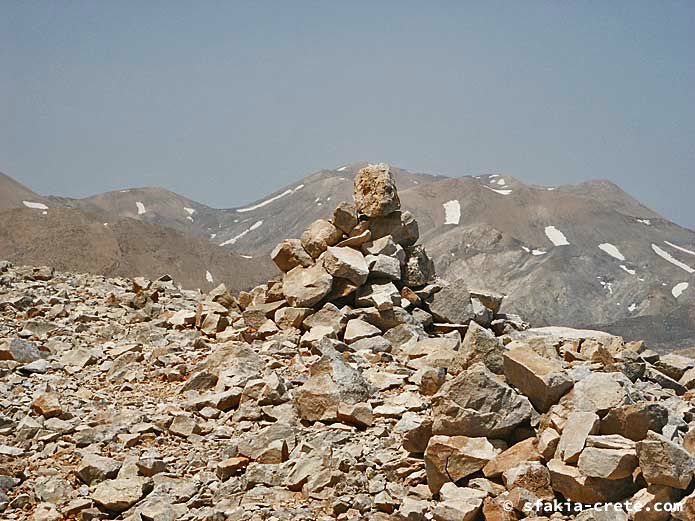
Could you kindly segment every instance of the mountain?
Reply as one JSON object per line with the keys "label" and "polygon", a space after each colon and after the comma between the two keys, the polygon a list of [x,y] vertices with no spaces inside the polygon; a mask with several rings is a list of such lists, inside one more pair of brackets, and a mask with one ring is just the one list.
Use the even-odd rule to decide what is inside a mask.
{"label": "mountain", "polygon": [[155,279],[166,273],[184,287],[208,290],[222,282],[231,288],[246,289],[261,281],[272,269],[270,260],[246,258],[212,244],[204,238],[190,235],[165,227],[102,213],[98,214],[63,208],[50,208],[46,213],[30,209],[16,209],[0,213],[0,259],[7,259],[19,264],[52,266],[57,269],[100,274],[106,276],[143,276]]}
{"label": "mountain", "polygon": [[[456,177],[415,173],[392,166],[403,207],[418,216],[421,238],[435,262],[440,277],[451,281],[462,278],[474,285],[507,293],[506,310],[520,314],[536,325],[559,324],[575,327],[600,327],[630,339],[645,338],[660,349],[695,346],[695,232],[670,222],[609,181],[596,180],[574,185],[551,187],[531,185],[504,174]],[[285,237],[297,237],[316,219],[329,218],[336,203],[351,200],[354,175],[367,163],[358,161],[335,169],[323,169],[280,189],[259,200],[237,208],[214,209],[162,188],[130,188],[82,199],[48,198],[49,205],[128,218],[202,237],[215,246],[264,261],[256,266],[268,276],[276,272],[266,261],[272,248]]]}
{"label": "mountain", "polygon": [[12,178],[1,172],[0,173],[0,211],[13,208],[32,207],[36,209],[43,209],[47,203],[46,199],[40,196],[28,188]]}

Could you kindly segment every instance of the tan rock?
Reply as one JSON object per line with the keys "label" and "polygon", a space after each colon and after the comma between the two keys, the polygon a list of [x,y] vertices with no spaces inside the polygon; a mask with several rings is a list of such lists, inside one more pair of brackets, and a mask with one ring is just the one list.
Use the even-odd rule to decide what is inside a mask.
{"label": "tan rock", "polygon": [[544,459],[548,461],[554,457],[560,438],[560,434],[553,428],[549,427],[549,428],[544,429],[538,438],[538,450]]}
{"label": "tan rock", "polygon": [[547,467],[550,473],[553,490],[572,502],[591,503],[618,501],[626,498],[634,492],[634,487],[631,479],[615,480],[607,480],[600,478],[589,477],[582,475],[578,468],[567,465],[559,459],[554,459],[548,462]]}
{"label": "tan rock", "polygon": [[569,415],[558,444],[556,456],[567,463],[576,463],[585,445],[588,435],[599,433],[598,432],[600,421],[596,414],[589,412],[574,412]]}
{"label": "tan rock", "polygon": [[624,405],[611,409],[608,413],[602,420],[600,430],[602,434],[618,434],[635,441],[639,441],[644,439],[649,431],[653,431],[659,433],[668,422],[668,409],[659,403],[651,402],[639,402],[635,404]]}
{"label": "tan rock", "polygon": [[438,493],[444,484],[450,481],[455,482],[482,469],[486,463],[496,456],[496,452],[492,444],[485,438],[471,438],[463,436],[433,436],[429,441],[424,457],[429,489],[434,493]]}
{"label": "tan rock", "polygon": [[287,301],[291,306],[303,308],[313,306],[323,299],[331,290],[333,282],[333,277],[325,271],[322,266],[316,265],[308,268],[296,267],[284,275],[283,280],[283,292]]}
{"label": "tan rock", "polygon": [[146,494],[148,487],[148,481],[144,478],[136,477],[131,478],[110,480],[99,483],[95,489],[91,496],[94,501],[106,510],[114,512],[123,512],[135,504]]}
{"label": "tan rock", "polygon": [[581,473],[587,476],[613,480],[626,478],[631,476],[638,464],[637,457],[634,450],[624,449],[607,449],[591,447],[585,447],[578,460],[578,467]]}
{"label": "tan rock", "polygon": [[[668,521],[671,517],[671,513],[664,511],[664,506],[668,504],[676,504],[680,496],[679,491],[670,487],[653,485],[639,491],[628,501],[633,505],[640,505],[641,509],[629,513],[629,517],[630,521]],[[692,516],[684,519],[695,519],[695,507],[691,511]],[[677,515],[674,512],[674,518],[679,519]]]}
{"label": "tan rock", "polygon": [[496,374],[502,374],[503,370],[503,348],[502,344],[491,331],[481,326],[474,322],[470,322],[469,326],[456,356],[449,370],[452,375],[456,375],[478,362],[485,364],[489,370]]}
{"label": "tan rock", "polygon": [[298,266],[305,267],[311,266],[314,262],[311,256],[305,250],[300,240],[296,239],[286,239],[275,247],[271,253],[271,258],[278,268],[283,272],[287,272]]}
{"label": "tan rock", "polygon": [[537,448],[537,442],[535,438],[530,438],[514,445],[496,456],[491,461],[487,463],[483,469],[483,474],[489,478],[499,477],[506,471],[511,468],[515,467],[526,461],[540,461],[540,455]]}
{"label": "tan rock", "polygon": [[323,265],[327,272],[336,277],[348,280],[357,286],[360,286],[365,283],[369,274],[369,269],[366,261],[362,253],[352,248],[346,247],[331,247],[329,246],[323,256]]}
{"label": "tan rock", "polygon": [[47,392],[41,394],[34,399],[31,405],[32,410],[46,418],[51,418],[60,416],[63,412],[62,406],[61,406],[58,394],[53,392]]}
{"label": "tan rock", "polygon": [[653,432],[649,432],[645,439],[637,443],[636,447],[639,464],[646,482],[651,485],[662,485],[680,489],[686,489],[692,480],[695,469],[695,460],[684,448]]}
{"label": "tan rock", "polygon": [[547,468],[543,464],[538,461],[527,461],[504,471],[503,478],[507,490],[512,491],[516,488],[521,488],[530,492],[537,498],[544,500],[551,500],[555,497],[551,484],[550,475]]}
{"label": "tan rock", "polygon": [[381,331],[376,327],[367,322],[360,319],[352,319],[348,321],[345,331],[344,338],[345,343],[349,345],[359,340],[375,336],[380,335]]}
{"label": "tan rock", "polygon": [[519,389],[528,397],[539,412],[547,412],[551,406],[557,403],[564,394],[572,388],[573,380],[564,370],[561,363],[541,357],[529,348],[522,347],[509,350],[504,355],[504,373],[509,383]]}
{"label": "tan rock", "polygon": [[300,240],[304,249],[312,258],[316,259],[330,246],[337,244],[342,239],[342,232],[331,223],[322,219],[320,219],[313,222],[309,227],[302,235]]}
{"label": "tan rock", "polygon": [[355,205],[358,213],[373,217],[385,216],[400,209],[400,202],[394,180],[388,165],[383,164],[370,165],[360,170],[354,181],[354,191]]}
{"label": "tan rock", "polygon": [[692,521],[695,517],[695,492],[694,492],[684,498],[677,504],[677,510],[673,513],[673,517],[681,521]]}

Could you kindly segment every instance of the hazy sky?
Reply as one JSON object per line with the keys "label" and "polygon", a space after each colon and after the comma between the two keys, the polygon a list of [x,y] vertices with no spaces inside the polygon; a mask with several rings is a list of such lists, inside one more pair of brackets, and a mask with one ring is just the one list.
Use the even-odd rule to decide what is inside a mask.
{"label": "hazy sky", "polygon": [[194,1],[3,1],[0,5],[0,169],[43,194],[84,196],[116,188],[161,185],[217,208],[247,203],[321,168],[334,168],[353,160],[388,161],[411,170],[452,175],[504,172],[528,182],[553,185],[607,177],[666,216],[695,228],[695,1],[462,2],[428,1]]}

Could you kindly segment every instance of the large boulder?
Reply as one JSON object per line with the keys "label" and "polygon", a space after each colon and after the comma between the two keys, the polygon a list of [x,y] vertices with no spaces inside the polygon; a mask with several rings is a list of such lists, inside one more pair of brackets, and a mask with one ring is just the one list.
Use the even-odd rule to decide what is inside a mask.
{"label": "large boulder", "polygon": [[421,287],[433,281],[435,277],[435,269],[433,261],[429,257],[425,249],[422,245],[415,246],[406,248],[406,262],[403,271],[403,282],[406,286],[413,287]]}
{"label": "large boulder", "polygon": [[315,265],[309,268],[295,267],[283,276],[283,293],[288,303],[294,307],[310,307],[318,303],[331,291],[333,283],[333,277],[320,265]]}
{"label": "large boulder", "polygon": [[301,236],[301,243],[303,247],[309,254],[312,258],[316,259],[330,246],[337,244],[340,240],[342,236],[342,231],[328,221],[320,219],[313,222],[305,232]]}
{"label": "large boulder", "polygon": [[286,239],[276,246],[271,253],[271,258],[279,269],[283,272],[287,272],[298,266],[305,267],[311,266],[314,262],[312,258],[304,249],[300,240],[296,239]]}
{"label": "large boulder", "polygon": [[369,268],[363,254],[353,248],[345,247],[328,247],[323,256],[323,264],[326,271],[335,277],[347,279],[358,287],[365,283],[369,275]]}
{"label": "large boulder", "polygon": [[546,465],[550,473],[552,487],[554,491],[560,494],[569,501],[587,504],[610,502],[624,499],[634,492],[633,480],[629,478],[618,480],[611,480],[586,476],[576,467],[570,466],[558,459],[552,459]]}
{"label": "large boulder", "polygon": [[449,370],[452,375],[458,374],[472,365],[476,363],[481,362],[491,371],[496,374],[502,374],[503,370],[503,347],[501,343],[490,330],[486,329],[474,322],[470,322],[466,334],[455,358]]}
{"label": "large boulder", "polygon": [[395,183],[388,165],[383,164],[370,165],[360,170],[354,181],[354,193],[355,205],[358,213],[371,217],[385,216],[400,209],[400,202]]}
{"label": "large boulder", "polygon": [[517,388],[530,399],[537,410],[541,412],[547,412],[573,385],[573,379],[565,372],[561,363],[540,356],[528,347],[519,347],[507,351],[503,357],[504,373],[508,382]]}
{"label": "large boulder", "polygon": [[310,377],[303,385],[294,391],[294,401],[301,419],[309,421],[316,421],[320,420],[333,421],[338,418],[338,408],[341,403],[351,405],[366,402],[374,390],[358,370],[345,363],[338,352],[324,342],[321,347],[323,354],[320,360],[310,367]]}
{"label": "large boulder", "polygon": [[649,485],[662,485],[680,489],[687,489],[691,482],[695,471],[695,458],[681,446],[654,432],[649,432],[646,438],[636,444],[637,454],[644,478]]}
{"label": "large boulder", "polygon": [[474,312],[471,300],[471,296],[463,280],[457,280],[436,293],[429,304],[429,310],[437,321],[441,322],[459,324],[468,324],[474,317]]}
{"label": "large boulder", "polygon": [[506,438],[518,426],[530,419],[532,412],[532,406],[526,397],[520,395],[513,389],[501,381],[480,362],[444,384],[432,399],[433,413],[433,434],[458,435],[475,437]]}
{"label": "large boulder", "polygon": [[644,439],[649,431],[660,433],[667,424],[669,415],[668,410],[664,405],[652,402],[639,402],[635,404],[625,405],[611,409],[601,422],[600,430],[602,434],[618,434],[634,441],[639,441]]}
{"label": "large boulder", "polygon": [[474,438],[463,436],[443,436],[439,435],[430,438],[424,456],[428,485],[432,493],[438,493],[444,484],[448,482],[455,482],[482,469],[496,454],[494,447],[486,438],[480,437]]}

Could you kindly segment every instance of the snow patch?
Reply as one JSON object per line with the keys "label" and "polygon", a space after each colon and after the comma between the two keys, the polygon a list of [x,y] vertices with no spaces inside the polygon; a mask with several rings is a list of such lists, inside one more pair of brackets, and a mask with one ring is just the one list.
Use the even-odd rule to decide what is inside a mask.
{"label": "snow patch", "polygon": [[636,273],[637,272],[633,269],[628,268],[627,266],[623,264],[624,265],[620,265],[620,268],[624,270],[626,272],[631,275],[635,275]]}
{"label": "snow patch", "polygon": [[247,229],[242,232],[236,236],[220,244],[220,246],[224,246],[232,244],[235,244],[238,240],[242,238],[252,231],[257,230],[263,223],[263,219],[255,223]]}
{"label": "snow patch", "polygon": [[254,257],[249,255],[242,255],[244,254],[240,255],[243,258],[247,259],[251,259]]}
{"label": "snow patch", "polygon": [[242,213],[252,211],[266,206],[281,198],[286,196],[301,189],[306,185],[301,184],[293,189],[288,189],[281,193],[257,204],[249,207],[238,209],[235,211],[238,213]]}
{"label": "snow patch", "polygon": [[630,312],[634,312],[637,308],[637,305],[634,303],[633,303],[628,307],[628,311]]}
{"label": "snow patch", "polygon": [[651,225],[651,220],[649,219],[642,219],[636,218],[637,222],[639,222],[648,226]]}
{"label": "snow patch", "polygon": [[191,221],[192,222],[194,221],[193,217],[189,216],[187,216],[187,220]]}
{"label": "snow patch", "polygon": [[23,201],[23,205],[29,208],[33,209],[44,210],[48,210],[48,206],[42,203],[33,202],[29,201]]}
{"label": "snow patch", "polygon": [[192,216],[196,211],[195,209],[187,207],[184,207],[184,209],[188,214]]}
{"label": "snow patch", "polygon": [[213,283],[214,281],[214,279],[210,271],[206,271],[206,279],[209,283]]}
{"label": "snow patch", "polygon": [[531,254],[535,256],[539,256],[547,254],[547,252],[543,250],[537,249],[535,249],[531,251]]}
{"label": "snow patch", "polygon": [[554,226],[547,226],[545,229],[545,233],[548,238],[555,246],[559,246],[570,245],[570,243],[562,232]]}
{"label": "snow patch", "polygon": [[667,252],[662,249],[658,246],[652,243],[652,248],[655,253],[667,261],[676,266],[682,269],[690,274],[695,273],[695,269],[684,263],[676,259]]}
{"label": "snow patch", "polygon": [[210,236],[210,239],[214,239],[217,235],[216,233],[212,233]]}
{"label": "snow patch", "polygon": [[599,250],[600,249],[612,257],[618,259],[616,260],[624,261],[625,259],[624,255],[620,251],[616,246],[610,243],[603,243],[598,246]]}
{"label": "snow patch", "polygon": [[672,293],[675,298],[679,298],[683,293],[684,291],[688,289],[689,285],[689,283],[685,282],[681,282],[673,287],[672,289]]}
{"label": "snow patch", "polygon": [[664,243],[678,250],[691,255],[695,256],[695,251],[690,250],[672,243],[668,241],[664,241]]}
{"label": "snow patch", "polygon": [[140,215],[146,213],[146,209],[143,203],[141,202],[136,202],[136,206],[138,211],[138,215]]}
{"label": "snow patch", "polygon": [[511,189],[503,189],[501,190],[492,188],[488,186],[485,186],[485,188],[501,195],[509,195],[513,192],[512,191]]}
{"label": "snow patch", "polygon": [[496,184],[500,186],[504,186],[506,185],[506,181],[502,178],[498,179]]}
{"label": "snow patch", "polygon": [[450,224],[459,225],[461,216],[461,211],[460,202],[457,200],[451,200],[442,204],[445,212],[445,224]]}
{"label": "snow patch", "polygon": [[338,172],[341,172],[346,170],[347,168],[347,166],[343,166],[343,167],[337,169]]}

